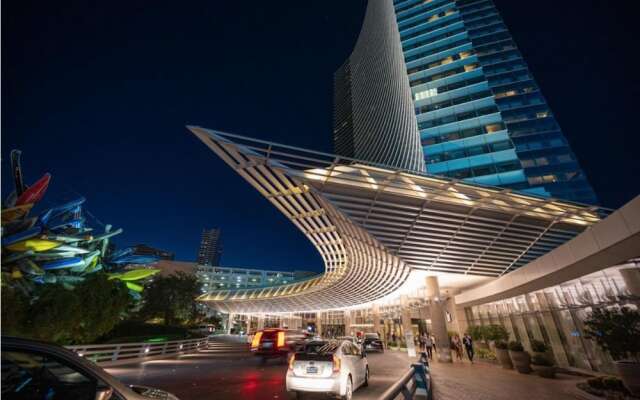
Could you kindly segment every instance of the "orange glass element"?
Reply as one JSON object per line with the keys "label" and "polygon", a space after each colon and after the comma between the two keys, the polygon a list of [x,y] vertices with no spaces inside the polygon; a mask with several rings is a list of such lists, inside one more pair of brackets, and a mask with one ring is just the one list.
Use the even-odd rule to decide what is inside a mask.
{"label": "orange glass element", "polygon": [[284,347],[285,343],[285,332],[283,331],[279,331],[277,334],[277,347],[279,348]]}
{"label": "orange glass element", "polygon": [[251,346],[252,350],[254,348],[258,348],[263,332],[261,331],[258,332],[257,331],[252,340]]}

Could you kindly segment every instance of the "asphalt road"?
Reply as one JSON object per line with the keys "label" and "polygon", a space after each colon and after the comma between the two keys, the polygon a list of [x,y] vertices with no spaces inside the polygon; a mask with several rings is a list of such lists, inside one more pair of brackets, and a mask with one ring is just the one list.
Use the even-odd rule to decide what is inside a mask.
{"label": "asphalt road", "polygon": [[[258,400],[275,399],[286,399],[285,381],[286,363],[271,359],[265,366],[251,354],[241,353],[233,355],[202,352],[183,356],[175,359],[149,361],[137,365],[109,368],[109,372],[124,382],[130,384],[140,384],[163,389],[174,393],[182,400],[228,399],[233,400],[254,399]],[[358,389],[354,394],[354,399],[376,399],[410,367],[407,359],[390,352],[382,354],[371,353],[367,355],[370,367],[370,386]],[[327,398],[324,396],[309,396],[310,399]]]}

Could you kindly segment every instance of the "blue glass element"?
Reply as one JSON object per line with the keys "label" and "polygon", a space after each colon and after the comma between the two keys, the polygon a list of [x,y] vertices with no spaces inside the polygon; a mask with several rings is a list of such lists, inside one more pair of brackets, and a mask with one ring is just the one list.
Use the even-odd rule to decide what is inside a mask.
{"label": "blue glass element", "polygon": [[535,194],[596,205],[597,198],[530,71],[493,2],[489,0],[395,0],[394,6],[398,28],[428,173],[448,176],[477,183],[502,186]]}

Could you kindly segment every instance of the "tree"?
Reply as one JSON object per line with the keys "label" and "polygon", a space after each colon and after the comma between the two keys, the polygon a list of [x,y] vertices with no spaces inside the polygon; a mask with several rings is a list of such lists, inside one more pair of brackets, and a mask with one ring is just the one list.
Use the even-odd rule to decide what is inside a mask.
{"label": "tree", "polygon": [[4,334],[43,340],[65,345],[92,342],[112,329],[122,318],[127,309],[130,299],[126,286],[119,281],[110,281],[105,274],[95,274],[77,285],[74,289],[68,289],[59,284],[47,284],[35,289],[33,298],[29,298],[10,288],[3,288],[2,322]]}
{"label": "tree", "polygon": [[196,319],[198,315],[196,298],[200,293],[200,284],[194,275],[178,272],[169,276],[162,276],[155,278],[151,284],[143,291],[143,304],[139,315],[145,319],[156,318],[162,318],[165,325],[173,325],[181,323],[188,323]]}
{"label": "tree", "polygon": [[593,338],[604,350],[608,351],[614,360],[622,360],[628,357],[640,363],[640,311],[631,309],[630,306],[610,309],[602,308],[594,308],[590,316],[585,321],[585,332]]}

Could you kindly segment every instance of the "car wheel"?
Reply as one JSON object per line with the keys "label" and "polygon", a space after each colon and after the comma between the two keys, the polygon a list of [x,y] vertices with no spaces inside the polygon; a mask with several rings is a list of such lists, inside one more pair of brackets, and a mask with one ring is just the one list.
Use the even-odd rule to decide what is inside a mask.
{"label": "car wheel", "polygon": [[305,399],[304,398],[304,394],[301,392],[296,392],[296,399],[299,400]]}
{"label": "car wheel", "polygon": [[345,394],[346,395],[342,396],[342,400],[351,400],[352,398],[353,388],[351,375],[347,379]]}
{"label": "car wheel", "polygon": [[369,384],[369,369],[367,365],[365,373],[365,378],[363,384],[364,387],[367,387]]}

